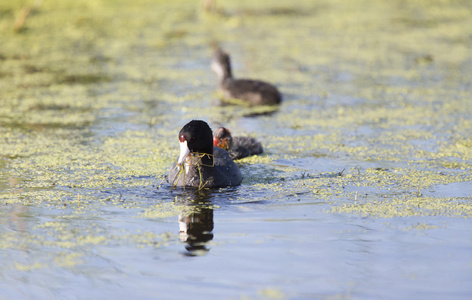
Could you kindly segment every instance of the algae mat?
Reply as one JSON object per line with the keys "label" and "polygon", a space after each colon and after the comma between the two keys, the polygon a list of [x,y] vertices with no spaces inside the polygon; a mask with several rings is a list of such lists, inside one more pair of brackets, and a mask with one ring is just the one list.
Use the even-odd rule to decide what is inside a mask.
{"label": "algae mat", "polygon": [[[472,214],[472,52],[472,8],[469,1],[242,1],[57,1],[24,1],[0,1],[0,235],[0,299],[74,299],[132,297],[145,299],[182,297],[230,299],[262,299],[467,298],[472,292],[469,283],[472,278],[472,235],[469,218]],[[185,123],[194,118],[206,120],[211,126],[226,125],[237,135],[252,135],[263,143],[265,154],[238,161],[244,177],[241,187],[197,192],[172,189],[163,179],[178,154],[177,133]],[[216,78],[209,70],[211,52],[217,44],[231,52],[235,76],[259,78],[275,83],[285,96],[281,106],[255,108],[217,105]]]}

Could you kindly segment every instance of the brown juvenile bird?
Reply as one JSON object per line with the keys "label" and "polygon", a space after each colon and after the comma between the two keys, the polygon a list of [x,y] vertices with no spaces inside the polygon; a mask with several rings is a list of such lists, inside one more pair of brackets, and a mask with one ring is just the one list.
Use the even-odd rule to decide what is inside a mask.
{"label": "brown juvenile bird", "polygon": [[224,127],[220,127],[213,131],[213,146],[221,148],[228,151],[230,157],[235,160],[254,155],[263,153],[263,148],[260,142],[258,142],[255,138],[249,137],[232,137],[230,130]]}
{"label": "brown juvenile bird", "polygon": [[223,95],[223,99],[229,100],[234,99],[239,99],[251,106],[260,105],[276,105],[281,103],[282,99],[281,94],[275,86],[269,83],[263,81],[247,79],[237,79],[233,78],[231,66],[230,57],[227,53],[220,49],[217,49],[214,54],[211,67],[218,77],[219,83],[219,88]]}

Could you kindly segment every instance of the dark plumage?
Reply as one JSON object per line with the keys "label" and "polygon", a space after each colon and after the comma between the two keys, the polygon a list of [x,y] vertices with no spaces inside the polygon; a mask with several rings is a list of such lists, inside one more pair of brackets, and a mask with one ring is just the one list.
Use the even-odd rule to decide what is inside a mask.
{"label": "dark plumage", "polygon": [[230,58],[228,54],[219,48],[214,54],[211,66],[212,70],[217,74],[219,82],[219,89],[221,90],[224,99],[239,99],[251,105],[274,105],[278,104],[282,101],[282,97],[277,88],[273,85],[264,81],[245,79],[235,79],[232,74]]}
{"label": "dark plumage", "polygon": [[214,131],[213,136],[213,145],[221,148],[228,151],[230,157],[234,160],[262,153],[263,152],[263,148],[260,142],[258,142],[255,138],[249,137],[232,137],[230,130],[224,127],[219,127]]}
{"label": "dark plumage", "polygon": [[193,120],[184,126],[179,132],[180,150],[180,154],[177,162],[172,168],[168,176],[168,182],[175,186],[201,188],[206,187],[213,188],[239,185],[243,179],[239,169],[229,156],[227,152],[220,148],[212,146],[212,131],[206,122],[198,120]]}

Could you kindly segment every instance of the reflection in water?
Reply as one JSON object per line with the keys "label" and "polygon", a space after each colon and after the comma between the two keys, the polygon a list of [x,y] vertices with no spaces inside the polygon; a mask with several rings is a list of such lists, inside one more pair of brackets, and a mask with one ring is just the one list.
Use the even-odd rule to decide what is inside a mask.
{"label": "reflection in water", "polygon": [[184,255],[191,256],[198,256],[207,254],[210,250],[206,244],[213,239],[213,235],[212,231],[214,226],[213,219],[213,208],[209,199],[211,191],[200,191],[191,195],[190,199],[186,200],[186,204],[194,208],[190,214],[183,214],[178,217],[180,237],[182,242],[186,243],[185,247],[187,251]]}
{"label": "reflection in water", "polygon": [[[9,220],[9,227],[11,230],[23,233],[27,231],[27,225],[26,221],[25,216],[29,210],[28,206],[13,203],[10,205]],[[7,186],[10,188],[14,188],[20,183],[20,179],[14,176],[9,176]],[[21,189],[16,192],[21,192]]]}
{"label": "reflection in water", "polygon": [[[0,213],[0,224],[5,226],[5,231],[2,227],[0,233],[2,237],[5,232],[11,232],[15,234],[11,235],[18,238],[19,243],[16,245],[17,249],[23,251],[27,253],[29,252],[29,248],[26,243],[23,243],[23,239],[28,233],[28,225],[30,206],[16,203],[13,203],[6,205],[6,202],[4,207]],[[13,176],[9,176],[7,182],[0,182],[0,187],[15,188],[19,184],[20,180],[18,177]],[[15,192],[21,193],[22,189],[19,189]]]}

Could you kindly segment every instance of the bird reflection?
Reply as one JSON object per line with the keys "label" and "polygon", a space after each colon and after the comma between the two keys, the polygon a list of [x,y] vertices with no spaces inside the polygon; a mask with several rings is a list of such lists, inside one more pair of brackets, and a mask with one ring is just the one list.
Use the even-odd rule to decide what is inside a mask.
{"label": "bird reflection", "polygon": [[212,231],[214,227],[213,216],[213,208],[211,207],[211,203],[208,199],[211,192],[204,192],[200,191],[192,195],[190,201],[187,200],[187,205],[192,206],[192,212],[189,214],[182,214],[178,216],[180,240],[185,243],[186,252],[184,254],[188,256],[197,256],[206,255],[210,250],[207,244],[213,239],[213,235]]}

